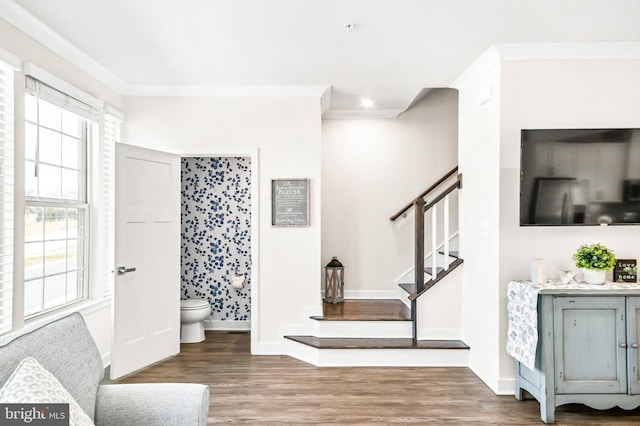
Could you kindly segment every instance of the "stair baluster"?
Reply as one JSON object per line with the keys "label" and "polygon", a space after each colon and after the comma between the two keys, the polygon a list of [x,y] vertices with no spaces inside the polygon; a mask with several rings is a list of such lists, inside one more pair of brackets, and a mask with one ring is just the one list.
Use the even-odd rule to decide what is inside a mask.
{"label": "stair baluster", "polygon": [[[413,324],[413,340],[417,343],[417,299],[425,292],[443,278],[452,270],[462,264],[463,260],[458,258],[450,264],[449,260],[451,256],[450,247],[450,229],[449,212],[450,194],[461,188],[461,175],[458,175],[455,182],[444,190],[432,201],[427,203],[423,197],[417,198],[414,202],[415,228],[414,232],[414,273],[415,291],[409,297],[411,304],[411,313]],[[431,210],[430,232],[431,236],[431,256],[430,267],[425,268],[425,214]],[[443,262],[441,267],[438,266],[438,252],[439,248],[437,235],[439,215],[436,208],[441,202],[443,206],[442,221],[443,230],[442,234],[444,241],[442,247]],[[427,272],[431,278],[425,283],[424,273]]]}

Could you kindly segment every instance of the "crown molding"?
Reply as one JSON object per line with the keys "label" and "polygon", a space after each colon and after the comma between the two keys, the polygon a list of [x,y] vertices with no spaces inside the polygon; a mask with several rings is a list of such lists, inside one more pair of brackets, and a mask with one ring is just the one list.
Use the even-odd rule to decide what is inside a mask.
{"label": "crown molding", "polygon": [[44,23],[31,14],[12,0],[0,0],[0,16],[7,22],[28,35],[36,41],[40,43],[88,74],[92,77],[100,81],[114,90],[122,94],[126,83],[105,67],[87,55]]}
{"label": "crown molding", "polygon": [[537,60],[611,60],[640,59],[640,42],[612,42],[610,43],[539,43],[517,44],[498,44],[494,45],[500,59],[502,61]]}
{"label": "crown molding", "polygon": [[322,119],[395,119],[406,110],[404,109],[364,109],[358,110],[354,109],[346,110],[341,110],[335,109],[326,111],[323,115]]}
{"label": "crown molding", "polygon": [[202,85],[127,85],[122,95],[127,96],[164,97],[208,97],[231,98],[259,98],[268,97],[283,98],[287,97],[298,98],[302,97],[321,98],[330,87],[329,85],[238,85],[234,86]]}
{"label": "crown molding", "polygon": [[492,69],[500,64],[500,56],[495,45],[492,45],[480,56],[457,78],[451,83],[450,88],[461,90],[468,87]]}
{"label": "crown molding", "polygon": [[582,60],[640,60],[640,42],[619,42],[617,43],[536,43],[514,44],[495,44],[490,47],[467,68],[449,87],[461,90],[502,62],[515,61],[546,61],[555,60],[559,61]]}

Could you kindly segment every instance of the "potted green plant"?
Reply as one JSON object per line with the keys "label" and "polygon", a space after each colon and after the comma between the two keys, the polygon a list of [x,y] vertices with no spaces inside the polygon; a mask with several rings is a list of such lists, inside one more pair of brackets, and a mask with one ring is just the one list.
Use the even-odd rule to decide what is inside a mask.
{"label": "potted green plant", "polygon": [[604,284],[607,270],[611,270],[615,266],[616,260],[613,251],[600,244],[596,243],[591,245],[581,245],[573,255],[573,258],[576,262],[576,267],[582,269],[583,277],[584,281],[589,284]]}

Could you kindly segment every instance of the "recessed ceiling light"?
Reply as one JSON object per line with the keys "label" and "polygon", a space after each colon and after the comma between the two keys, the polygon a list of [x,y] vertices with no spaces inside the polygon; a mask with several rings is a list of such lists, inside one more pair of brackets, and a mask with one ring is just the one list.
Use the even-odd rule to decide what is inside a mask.
{"label": "recessed ceiling light", "polygon": [[371,108],[374,106],[374,102],[372,99],[368,98],[362,98],[360,103],[362,107],[367,108]]}

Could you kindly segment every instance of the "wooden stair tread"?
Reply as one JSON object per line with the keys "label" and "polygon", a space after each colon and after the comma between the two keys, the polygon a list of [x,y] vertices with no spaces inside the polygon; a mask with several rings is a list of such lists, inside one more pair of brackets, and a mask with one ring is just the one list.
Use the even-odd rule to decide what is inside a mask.
{"label": "wooden stair tread", "polygon": [[464,342],[457,340],[419,340],[415,343],[412,338],[333,338],[309,336],[285,336],[285,338],[306,345],[319,349],[470,349]]}
{"label": "wooden stair tread", "polygon": [[403,289],[403,290],[409,294],[410,294],[414,293],[416,289],[416,285],[412,283],[402,283],[397,285]]}
{"label": "wooden stair tread", "polygon": [[[433,275],[432,270],[434,269],[430,266],[426,266],[428,267],[424,267],[424,272],[430,275]],[[436,269],[437,273],[439,273],[444,270],[444,268],[439,266],[437,266]]]}
{"label": "wooden stair tread", "polygon": [[411,321],[411,311],[400,300],[394,299],[347,299],[342,303],[335,304],[327,303],[323,303],[323,316],[312,316],[311,318],[315,320],[328,321]]}

